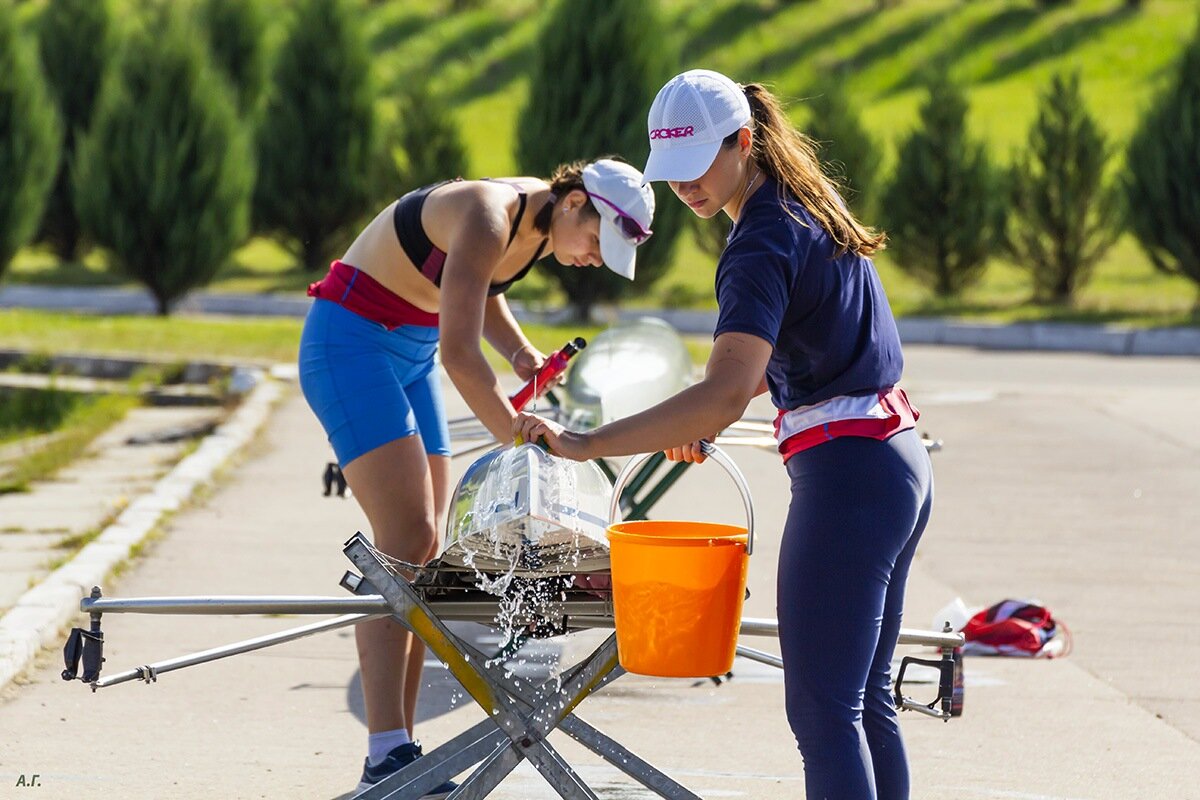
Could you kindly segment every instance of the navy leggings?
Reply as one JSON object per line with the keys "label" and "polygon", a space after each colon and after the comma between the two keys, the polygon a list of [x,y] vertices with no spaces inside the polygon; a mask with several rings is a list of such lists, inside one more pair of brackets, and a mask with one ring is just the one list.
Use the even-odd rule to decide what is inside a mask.
{"label": "navy leggings", "polygon": [[906,582],[913,555],[931,511],[933,488],[929,458],[916,431],[909,430],[884,441],[858,437],[838,438],[797,454],[786,463],[792,485],[792,499],[782,540],[777,587],[777,610],[785,678],[787,716],[804,759],[807,800],[904,800],[910,795],[907,758],[890,693],[890,662],[898,639]]}

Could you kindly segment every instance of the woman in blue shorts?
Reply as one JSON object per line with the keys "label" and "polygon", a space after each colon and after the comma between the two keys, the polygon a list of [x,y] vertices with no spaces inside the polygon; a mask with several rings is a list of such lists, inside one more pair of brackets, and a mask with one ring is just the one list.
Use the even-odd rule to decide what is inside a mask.
{"label": "woman in blue shorts", "polygon": [[803,756],[808,800],[908,798],[908,762],[889,693],[891,657],[897,642],[909,566],[933,504],[929,458],[915,430],[916,412],[899,386],[903,363],[897,328],[870,256],[884,245],[885,237],[856,221],[820,167],[812,141],[792,127],[776,99],[758,83],[741,86],[716,72],[693,70],[672,78],[658,94],[649,114],[651,153],[645,172],[646,180],[667,180],[678,197],[703,219],[724,211],[733,224],[715,275],[719,317],[704,380],[645,412],[581,434],[529,414],[519,415],[513,431],[529,440],[542,435],[555,454],[580,459],[664,450],[672,460],[702,461],[699,444],[740,418],[752,397],[768,390],[777,409],[777,441],[791,481],[791,503],[782,537],[777,579],[777,607],[788,719]]}
{"label": "woman in blue shorts", "polygon": [[[515,412],[481,350],[481,338],[507,357],[518,377],[530,379],[546,359],[531,345],[510,313],[503,292],[526,274],[543,255],[552,253],[560,264],[577,267],[606,265],[629,280],[634,277],[635,247],[649,237],[654,198],[636,168],[613,159],[562,165],[548,181],[532,178],[448,181],[414,190],[383,210],[361,233],[324,279],[308,288],[315,300],[304,325],[299,356],[301,389],[327,433],[345,477],[371,526],[375,546],[392,557],[421,564],[438,554],[437,537],[449,503],[450,447],[437,367],[439,351],[445,370],[475,415],[498,440],[509,441]],[[384,619],[357,625],[356,634],[369,734],[369,751],[359,788],[376,783],[421,755],[411,736],[425,647],[396,622]],[[442,797],[454,788],[449,782],[429,796]]]}

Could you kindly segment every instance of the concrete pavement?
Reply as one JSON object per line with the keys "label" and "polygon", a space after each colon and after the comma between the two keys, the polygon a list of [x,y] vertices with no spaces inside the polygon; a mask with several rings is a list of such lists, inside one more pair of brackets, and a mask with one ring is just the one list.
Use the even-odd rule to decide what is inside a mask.
{"label": "concrete pavement", "polygon": [[[257,385],[231,415],[212,408],[136,408],[92,443],[80,459],[61,470],[51,479],[36,482],[29,492],[0,496],[0,655],[0,688],[25,670],[40,648],[56,642],[59,630],[78,613],[78,598],[137,552],[165,518],[185,505],[252,436],[265,420],[280,388],[274,381],[257,381]],[[220,418],[223,422],[188,454],[189,444],[179,441],[153,442],[158,434],[178,435],[182,426],[210,426]]]}
{"label": "concrete pavement", "polygon": [[[921,427],[947,443],[934,458],[939,500],[910,582],[907,625],[926,628],[934,611],[958,594],[973,605],[1015,596],[1038,596],[1073,628],[1076,652],[1059,662],[969,658],[966,716],[946,724],[904,716],[916,798],[1200,798],[1200,696],[1195,685],[1200,521],[1194,487],[1200,484],[1200,430],[1191,411],[1200,400],[1200,365],[1196,361],[1004,353],[909,347],[906,385],[923,412]],[[154,686],[121,685],[95,693],[58,681],[59,653],[47,650],[22,685],[8,687],[0,704],[0,798],[30,796],[16,782],[39,774],[38,798],[340,797],[355,781],[365,745],[351,633],[342,631],[166,675]],[[263,434],[205,501],[173,517],[164,537],[129,571],[104,586],[107,596],[238,593],[338,594],[342,540],[365,524],[354,502],[320,497],[319,473],[329,452],[316,422],[295,393],[280,406]],[[728,685],[625,676],[582,705],[579,714],[704,797],[803,797],[800,762],[783,716],[781,675],[769,668],[739,662]],[[112,616],[105,618],[109,672],[298,624],[299,619]],[[773,584],[787,480],[774,454],[735,451],[755,495],[760,537],[751,568],[747,616],[774,616]],[[659,507],[657,516],[738,522],[736,492],[719,469],[692,469]],[[436,665],[430,665],[417,734],[430,748],[482,718]],[[560,735],[551,739],[602,797],[643,798],[650,795]],[[536,773],[521,767],[492,796],[502,799],[556,797]],[[589,633],[550,642],[527,661],[565,659],[587,650]]]}
{"label": "concrete pavement", "polygon": [[[51,564],[71,554],[61,543],[80,539],[106,526],[133,500],[149,491],[188,446],[186,442],[131,444],[129,439],[171,426],[192,425],[215,421],[222,415],[217,408],[137,408],[95,440],[84,457],[60,470],[52,480],[38,482],[31,492],[0,495],[0,615],[12,607],[21,595],[48,576]],[[20,451],[13,451],[14,458],[22,457]]]}

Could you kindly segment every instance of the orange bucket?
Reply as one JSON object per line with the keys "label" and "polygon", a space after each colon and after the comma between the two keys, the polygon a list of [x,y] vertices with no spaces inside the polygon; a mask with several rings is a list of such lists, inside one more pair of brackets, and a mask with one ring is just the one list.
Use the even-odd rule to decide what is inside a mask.
{"label": "orange bucket", "polygon": [[747,577],[747,528],[713,523],[668,521],[635,521],[612,524],[608,529],[616,635],[620,665],[630,673],[666,677],[709,677],[728,673],[734,661]]}

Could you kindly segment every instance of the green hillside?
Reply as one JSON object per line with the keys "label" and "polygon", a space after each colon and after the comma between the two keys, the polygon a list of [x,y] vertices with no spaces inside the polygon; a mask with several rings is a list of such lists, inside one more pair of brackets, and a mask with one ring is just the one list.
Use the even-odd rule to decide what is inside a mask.
{"label": "green hillside", "polygon": [[[764,0],[664,0],[663,7],[679,37],[680,69],[703,66],[723,71],[741,81],[766,81],[794,102],[792,108],[797,123],[805,121],[803,98],[820,76],[840,72],[862,106],[867,125],[879,136],[893,138],[913,124],[920,95],[917,84],[924,69],[944,68],[971,87],[973,126],[1001,154],[1022,143],[1035,109],[1037,90],[1056,69],[1079,68],[1090,106],[1113,136],[1125,140],[1150,94],[1196,24],[1196,4],[1187,0],[1148,0],[1140,11],[1129,10],[1121,0],[1078,0],[1044,11],[1031,0],[904,0],[897,7],[878,12],[873,0],[813,0],[802,2]],[[513,170],[511,142],[518,112],[530,90],[524,71],[530,47],[534,46],[541,0],[496,0],[470,12],[447,16],[445,0],[410,0],[378,4],[369,23],[384,87],[395,87],[405,80],[428,79],[458,102],[474,168],[481,174],[500,174]]]}
{"label": "green hillside", "polygon": [[[1057,69],[1079,69],[1087,102],[1115,144],[1122,146],[1198,20],[1195,0],[1146,0],[1140,10],[1127,9],[1124,0],[1076,0],[1044,10],[1032,0],[903,0],[895,7],[879,12],[873,0],[661,0],[682,57],[679,69],[702,66],[721,70],[742,81],[762,80],[791,101],[792,118],[802,127],[807,119],[804,99],[822,76],[841,73],[875,137],[886,144],[885,169],[890,171],[897,140],[913,125],[922,93],[917,86],[925,69],[945,69],[969,86],[972,128],[1004,163],[1023,144],[1043,86]],[[514,172],[513,143],[518,114],[530,90],[527,68],[545,0],[482,0],[471,10],[450,14],[450,0],[377,0],[366,5],[367,25],[385,98],[409,80],[428,81],[453,100],[475,175],[502,175]],[[950,307],[931,307],[923,291],[892,269],[885,252],[878,262],[899,313],[948,312],[1003,317],[1074,317],[1160,323],[1195,322],[1196,289],[1189,281],[1157,275],[1129,237],[1113,250],[1073,310],[1026,308],[1027,282],[1019,270],[997,259],[984,285]],[[711,303],[712,260],[684,239],[672,270],[644,302]],[[299,288],[307,278],[286,272],[286,257],[259,242],[244,252],[219,289]],[[16,272],[26,275],[50,265],[28,255]]]}
{"label": "green hillside", "polygon": [[[1118,0],[1079,0],[1045,11],[1031,1],[904,0],[898,7],[879,12],[872,0],[823,0],[791,3],[772,0],[668,0],[663,5],[679,37],[680,69],[703,66],[721,70],[742,81],[763,80],[792,101],[791,112],[799,126],[808,120],[804,99],[822,76],[839,72],[862,109],[866,125],[886,146],[885,170],[891,168],[896,141],[915,124],[921,74],[930,68],[946,69],[970,87],[972,129],[1003,162],[1024,142],[1042,87],[1057,69],[1079,69],[1089,107],[1116,144],[1123,144],[1196,23],[1197,5],[1189,0],[1150,0],[1137,12]],[[373,24],[381,65],[392,82],[425,73],[455,98],[477,174],[502,174],[513,170],[511,135],[529,88],[523,72],[524,54],[536,35],[537,2],[494,3],[472,12],[445,19],[439,2],[412,2],[380,9]],[[1012,265],[996,260],[983,286],[951,305],[932,303],[923,289],[892,268],[886,253],[877,260],[897,310],[902,313],[958,313],[1009,318],[1115,319],[1170,324],[1194,319],[1195,287],[1188,281],[1156,274],[1134,242],[1127,237],[1112,251],[1073,310],[1028,307],[1027,277]],[[686,240],[677,254],[675,267],[646,302],[674,299],[700,304],[711,303],[712,261]],[[446,59],[448,53],[464,54],[457,62]]]}

